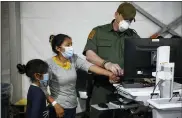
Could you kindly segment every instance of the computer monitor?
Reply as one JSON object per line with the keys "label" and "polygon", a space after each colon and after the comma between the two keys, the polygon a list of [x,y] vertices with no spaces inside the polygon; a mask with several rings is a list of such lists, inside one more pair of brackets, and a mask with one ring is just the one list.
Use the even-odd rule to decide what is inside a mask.
{"label": "computer monitor", "polygon": [[182,39],[178,38],[171,38],[153,39],[153,40],[149,38],[133,38],[129,39],[129,38],[124,40],[124,80],[130,79],[141,78],[155,78],[152,76],[152,72],[156,72],[156,66],[157,52],[157,48],[160,46],[170,46],[170,62],[174,62],[175,64],[175,70],[174,77],[177,78],[182,78]]}

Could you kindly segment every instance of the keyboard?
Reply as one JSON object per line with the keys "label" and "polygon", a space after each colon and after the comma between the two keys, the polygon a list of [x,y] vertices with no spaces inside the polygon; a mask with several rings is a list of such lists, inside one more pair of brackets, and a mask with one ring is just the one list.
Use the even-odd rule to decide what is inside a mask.
{"label": "keyboard", "polygon": [[138,103],[124,104],[118,101],[113,101],[108,103],[115,107],[119,109],[126,109],[135,108],[139,106],[139,104]]}
{"label": "keyboard", "polygon": [[130,83],[132,84],[126,83],[122,83],[122,86],[125,88],[143,88],[145,86],[141,83]]}
{"label": "keyboard", "polygon": [[134,81],[135,80],[131,81],[127,81],[121,82],[121,85],[125,88],[138,88],[151,87],[155,85],[155,82],[151,79],[137,79]]}

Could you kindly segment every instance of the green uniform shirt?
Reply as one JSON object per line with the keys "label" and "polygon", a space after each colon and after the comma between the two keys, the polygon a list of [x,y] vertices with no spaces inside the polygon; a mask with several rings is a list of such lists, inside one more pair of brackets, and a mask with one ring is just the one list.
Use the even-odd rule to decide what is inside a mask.
{"label": "green uniform shirt", "polygon": [[110,62],[119,64],[121,68],[124,68],[124,57],[123,59],[124,53],[124,39],[127,38],[139,38],[139,37],[136,32],[132,29],[129,29],[123,32],[117,32],[113,30],[113,24],[114,20],[109,24],[108,24],[100,26],[95,27],[90,33],[88,37],[88,39],[84,50],[83,53],[85,55],[87,50],[91,50],[95,52],[98,56],[105,60],[110,61]]}

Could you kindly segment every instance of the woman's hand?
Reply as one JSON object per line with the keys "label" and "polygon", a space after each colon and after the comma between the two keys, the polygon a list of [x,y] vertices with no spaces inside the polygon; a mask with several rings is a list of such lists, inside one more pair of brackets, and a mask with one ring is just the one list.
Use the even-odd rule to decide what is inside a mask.
{"label": "woman's hand", "polygon": [[58,103],[54,105],[54,106],[56,113],[56,114],[58,118],[62,118],[64,115],[64,110]]}
{"label": "woman's hand", "polygon": [[110,81],[114,81],[111,83],[117,83],[118,82],[120,78],[115,75],[115,74],[110,71],[107,70],[95,65],[92,65],[89,69],[89,71],[93,72],[99,75],[103,75],[108,76]]}
{"label": "woman's hand", "polygon": [[121,79],[115,75],[115,74],[111,72],[109,75],[109,79],[110,83],[114,84],[115,83],[116,83]]}

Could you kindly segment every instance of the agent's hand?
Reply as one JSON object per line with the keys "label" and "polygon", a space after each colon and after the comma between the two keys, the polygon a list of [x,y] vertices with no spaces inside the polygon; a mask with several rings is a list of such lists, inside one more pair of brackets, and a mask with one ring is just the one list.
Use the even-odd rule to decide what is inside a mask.
{"label": "agent's hand", "polygon": [[110,62],[108,62],[104,65],[105,69],[109,70],[115,74],[117,76],[122,76],[124,72],[123,69],[122,70],[118,64],[114,64]]}
{"label": "agent's hand", "polygon": [[115,75],[116,74],[111,73],[109,76],[109,82],[113,84],[118,82],[120,78]]}
{"label": "agent's hand", "polygon": [[62,118],[64,115],[64,110],[58,103],[54,105],[54,106],[56,113],[56,114],[58,118]]}

